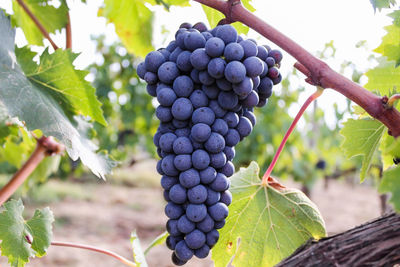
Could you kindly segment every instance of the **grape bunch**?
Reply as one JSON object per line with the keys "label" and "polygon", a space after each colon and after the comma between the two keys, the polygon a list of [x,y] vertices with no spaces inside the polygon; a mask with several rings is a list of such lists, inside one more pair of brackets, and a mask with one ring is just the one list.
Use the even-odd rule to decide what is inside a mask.
{"label": "grape bunch", "polygon": [[165,213],[169,219],[166,225],[169,235],[166,241],[167,246],[173,251],[172,260],[176,265],[183,265],[194,256],[205,259],[219,238],[218,230],[224,226],[232,196],[228,190],[230,183],[229,177],[233,175],[235,169],[232,161],[235,155],[235,147],[240,141],[251,133],[256,121],[253,111],[254,107],[263,107],[272,93],[273,85],[280,83],[282,78],[278,69],[282,56],[280,51],[259,45],[252,39],[245,40],[237,34],[236,30],[229,24],[218,26],[210,30],[202,23],[195,24],[183,23],[175,35],[175,39],[165,48],[150,52],[137,67],[137,75],[148,83],[147,90],[150,95],[157,98],[160,105],[156,108],[156,115],[160,122],[159,128],[154,136],[154,143],[161,159],[157,165],[157,171],[162,175],[161,184],[164,190],[164,198],[168,203],[165,208]]}

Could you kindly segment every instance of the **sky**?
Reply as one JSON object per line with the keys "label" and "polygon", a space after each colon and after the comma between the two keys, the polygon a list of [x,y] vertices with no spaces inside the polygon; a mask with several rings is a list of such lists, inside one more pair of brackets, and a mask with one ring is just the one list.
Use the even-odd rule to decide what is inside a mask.
{"label": "sky", "polygon": [[[273,0],[252,0],[256,10],[255,14],[280,31],[294,40],[315,55],[324,48],[325,43],[332,41],[337,50],[335,57],[326,59],[328,63],[334,70],[340,70],[340,66],[343,61],[353,61],[358,69],[364,71],[372,67],[374,63],[368,60],[371,51],[379,45],[382,37],[385,33],[383,27],[390,24],[390,19],[382,12],[374,12],[369,0],[283,0],[279,1]],[[71,11],[73,50],[81,54],[74,63],[79,68],[84,68],[96,61],[101,61],[101,57],[95,54],[95,43],[91,40],[91,36],[106,34],[106,43],[111,43],[118,39],[113,24],[106,24],[106,20],[97,16],[97,11],[104,1],[98,0],[89,0],[84,4],[77,0],[67,0]],[[157,48],[164,46],[166,41],[171,41],[173,34],[182,22],[187,21],[193,23],[200,21],[207,21],[200,4],[191,1],[192,5],[186,8],[172,7],[169,13],[159,7],[150,7],[156,14],[153,45]],[[341,109],[345,107],[344,97],[331,90],[327,90],[319,100],[319,105],[326,110],[326,119],[331,121],[333,103],[337,103]],[[316,88],[299,80],[293,82],[293,86],[306,86],[306,92],[300,96],[299,103],[303,102]],[[283,74],[291,72],[295,61],[292,57],[284,53],[284,59],[281,69]],[[275,46],[253,31],[249,32],[249,37],[259,40],[261,44],[267,44]],[[63,32],[52,36],[53,40],[61,46],[65,43],[65,36]],[[21,46],[26,44],[22,31],[17,31],[17,45]],[[0,6],[11,11],[11,0],[0,0]],[[363,48],[356,48],[356,44],[361,40],[365,40],[367,45]],[[292,107],[288,114],[295,115],[301,104]],[[167,39],[165,34],[160,34],[163,29],[168,29],[171,33]],[[40,48],[34,48],[35,51],[40,51]]]}

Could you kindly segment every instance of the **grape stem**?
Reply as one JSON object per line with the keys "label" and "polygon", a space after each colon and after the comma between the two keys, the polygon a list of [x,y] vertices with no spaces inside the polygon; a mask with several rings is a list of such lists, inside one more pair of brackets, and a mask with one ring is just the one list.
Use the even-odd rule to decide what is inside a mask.
{"label": "grape stem", "polygon": [[87,245],[74,243],[53,241],[51,244],[53,246],[69,247],[83,249],[92,251],[104,254],[112,257],[118,260],[122,263],[127,266],[136,267],[137,265],[133,262],[116,253],[109,250]]}
{"label": "grape stem", "polygon": [[318,88],[318,90],[311,95],[305,102],[302,106],[288,130],[285,135],[272,161],[264,175],[262,179],[262,185],[265,186],[268,184],[268,179],[270,176],[284,147],[290,135],[293,131],[299,120],[302,116],[309,105],[315,100],[323,93],[323,89],[322,88]]}
{"label": "grape stem", "polygon": [[30,157],[27,161],[14,175],[11,179],[0,191],[0,205],[1,205],[10,198],[12,194],[16,191],[35,169],[46,156],[48,156],[62,153],[64,150],[64,146],[58,143],[51,137],[46,137],[44,136],[37,140],[37,145]]}
{"label": "grape stem", "polygon": [[392,108],[388,109],[382,97],[376,95],[331,69],[326,63],[314,56],[298,44],[247,10],[239,1],[211,0],[194,0],[197,2],[218,10],[226,16],[228,21],[234,22],[238,21],[248,26],[262,35],[280,47],[294,57],[298,62],[295,67],[302,66],[301,72],[305,73],[307,77],[306,82],[324,88],[330,88],[335,90],[345,96],[359,105],[374,118],[382,122],[389,130],[389,134],[395,137],[400,137],[400,112]]}
{"label": "grape stem", "polygon": [[72,47],[72,36],[71,23],[70,14],[68,11],[67,15],[67,19],[66,32],[66,49],[71,49]]}
{"label": "grape stem", "polygon": [[17,0],[18,4],[22,7],[27,14],[32,20],[37,27],[43,35],[44,37],[48,39],[54,50],[57,50],[58,48],[58,47],[51,38],[49,34],[45,28],[38,19],[32,12],[29,8],[24,2],[23,0]]}
{"label": "grape stem", "polygon": [[393,108],[394,104],[397,100],[400,100],[400,94],[397,94],[393,95],[388,99],[387,106],[389,108]]}

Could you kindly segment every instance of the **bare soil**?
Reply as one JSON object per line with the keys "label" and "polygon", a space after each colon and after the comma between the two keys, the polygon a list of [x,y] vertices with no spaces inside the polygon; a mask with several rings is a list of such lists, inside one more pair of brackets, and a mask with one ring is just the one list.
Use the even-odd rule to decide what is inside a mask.
{"label": "bare soil", "polygon": [[[83,183],[79,185],[84,193],[90,197],[78,198],[66,197],[61,201],[49,204],[56,218],[54,226],[54,240],[88,244],[111,250],[131,259],[132,255],[129,239],[132,231],[136,229],[144,249],[157,236],[165,231],[164,225],[167,219],[164,213],[164,202],[161,188],[153,181],[159,178],[155,172],[154,162],[149,162],[140,168],[136,167],[127,170],[128,175],[135,176],[138,172],[143,176],[143,170],[152,182],[142,182],[139,187],[131,187],[139,184],[135,182],[128,187],[126,181],[118,183],[113,181],[106,183]],[[324,189],[322,181],[317,184],[313,190],[311,198],[318,206],[325,220],[329,234],[341,232],[379,216],[380,212],[379,199],[376,189],[365,185],[351,185],[343,181],[332,181],[328,189]],[[40,258],[34,259],[26,266],[35,267],[41,266],[78,267],[103,267],[124,266],[112,258],[94,252],[71,248],[57,247],[49,247],[47,256]],[[150,267],[160,267],[173,266],[170,259],[171,253],[163,244],[152,249],[146,258]],[[205,260],[192,260],[185,266],[196,267],[212,266],[212,262],[209,258]],[[0,264],[7,267],[6,258],[0,256]],[[292,182],[283,182],[289,186],[299,186]],[[61,188],[66,182],[55,181]],[[38,206],[32,205],[29,210]],[[132,179],[136,181],[137,177]]]}

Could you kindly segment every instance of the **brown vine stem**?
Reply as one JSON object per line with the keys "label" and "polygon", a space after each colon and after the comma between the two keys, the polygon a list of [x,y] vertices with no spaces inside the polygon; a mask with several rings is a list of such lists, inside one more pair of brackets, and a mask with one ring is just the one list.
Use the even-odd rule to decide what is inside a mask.
{"label": "brown vine stem", "polygon": [[244,8],[242,4],[237,0],[234,5],[224,0],[195,0],[195,1],[215,9],[219,11],[229,18],[231,22],[238,21],[243,23],[259,33],[280,47],[294,57],[298,62],[304,66],[304,70],[309,74],[306,81],[311,84],[325,88],[331,88],[342,94],[359,105],[373,117],[379,120],[389,129],[389,133],[395,137],[400,137],[400,112],[395,109],[387,109],[382,101],[382,98],[376,95],[331,69],[327,64],[314,56],[298,44]]}
{"label": "brown vine stem", "polygon": [[59,242],[55,241],[50,243],[53,246],[70,247],[75,248],[84,249],[104,254],[113,257],[118,260],[122,263],[127,266],[136,267],[137,265],[133,262],[129,260],[118,254],[106,249],[103,249],[92,246],[67,242]]}
{"label": "brown vine stem", "polygon": [[1,205],[10,198],[12,194],[16,191],[35,169],[43,159],[47,156],[60,153],[64,150],[64,146],[56,142],[53,138],[49,137],[43,137],[37,140],[37,145],[34,151],[31,155],[27,162],[17,171],[11,179],[0,191],[0,205]]}
{"label": "brown vine stem", "polygon": [[17,0],[18,3],[24,10],[32,20],[41,32],[49,41],[54,49],[55,50],[59,49],[58,48],[58,47],[51,38],[49,34],[42,24],[41,23],[24,2],[23,0]]}
{"label": "brown vine stem", "polygon": [[310,96],[302,106],[289,128],[284,137],[279,147],[276,152],[272,161],[264,175],[262,179],[262,185],[265,186],[269,183],[268,179],[269,179],[272,172],[284,147],[290,135],[293,131],[299,120],[302,116],[309,105],[315,100],[323,93],[323,88],[319,89]]}
{"label": "brown vine stem", "polygon": [[72,47],[72,37],[71,22],[70,15],[68,11],[67,15],[67,19],[66,32],[66,49],[71,49]]}

